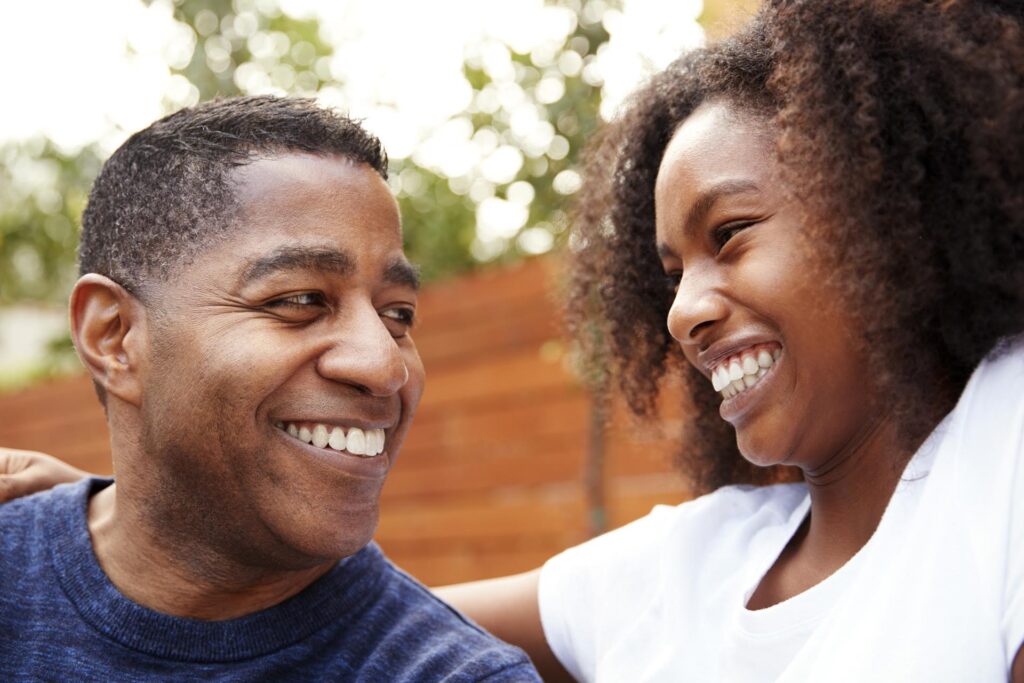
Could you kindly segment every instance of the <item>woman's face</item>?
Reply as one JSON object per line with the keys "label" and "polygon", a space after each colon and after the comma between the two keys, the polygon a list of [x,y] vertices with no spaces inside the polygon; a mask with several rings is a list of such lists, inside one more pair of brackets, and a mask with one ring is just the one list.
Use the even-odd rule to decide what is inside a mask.
{"label": "woman's face", "polygon": [[821,281],[821,265],[803,234],[803,212],[788,198],[779,181],[772,129],[766,122],[713,101],[698,108],[678,129],[669,144],[660,167],[655,190],[657,245],[665,271],[677,285],[667,325],[688,359],[720,393],[720,415],[736,429],[739,450],[750,461],[758,465],[792,464],[811,472],[821,471],[856,446],[877,422],[869,405],[868,377],[857,341],[858,330],[836,296]]}

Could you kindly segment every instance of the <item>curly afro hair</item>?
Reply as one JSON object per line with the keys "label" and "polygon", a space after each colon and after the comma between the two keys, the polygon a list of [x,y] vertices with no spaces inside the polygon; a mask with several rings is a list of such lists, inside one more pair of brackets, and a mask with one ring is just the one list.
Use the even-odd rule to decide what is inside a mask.
{"label": "curly afro hair", "polygon": [[599,392],[619,387],[634,414],[652,416],[665,377],[683,376],[691,405],[679,463],[703,491],[728,483],[761,483],[776,479],[780,473],[750,466],[737,451],[734,432],[717,414],[718,395],[684,360],[665,325],[672,298],[655,249],[654,184],[663,153],[674,131],[700,104],[717,99],[770,123],[788,190],[802,203],[808,216],[807,234],[825,265],[822,270],[859,323],[875,395],[885,397],[907,447],[912,449],[952,406],[978,362],[1024,328],[1024,3],[969,0],[779,0],[766,4],[746,29],[717,45],[686,54],[636,92],[622,115],[608,126],[589,155],[573,240],[567,319],[590,361],[603,363],[609,371]]}

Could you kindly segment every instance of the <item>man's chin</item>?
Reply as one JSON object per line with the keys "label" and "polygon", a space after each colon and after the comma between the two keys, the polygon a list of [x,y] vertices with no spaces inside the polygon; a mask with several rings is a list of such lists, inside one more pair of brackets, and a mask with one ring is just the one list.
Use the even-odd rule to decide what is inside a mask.
{"label": "man's chin", "polygon": [[378,523],[378,511],[375,505],[372,511],[367,510],[357,514],[353,513],[334,517],[331,524],[315,524],[294,526],[279,536],[294,554],[297,563],[305,568],[315,566],[325,562],[335,562],[358,553],[372,541]]}

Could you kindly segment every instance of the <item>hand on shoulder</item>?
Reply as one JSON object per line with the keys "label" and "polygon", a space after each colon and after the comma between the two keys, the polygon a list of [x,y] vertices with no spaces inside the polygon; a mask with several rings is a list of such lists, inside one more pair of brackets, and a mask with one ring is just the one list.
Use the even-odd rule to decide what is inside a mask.
{"label": "hand on shoulder", "polygon": [[38,452],[4,448],[0,447],[0,503],[48,489],[61,483],[73,482],[89,476],[89,473],[71,466],[52,456]]}

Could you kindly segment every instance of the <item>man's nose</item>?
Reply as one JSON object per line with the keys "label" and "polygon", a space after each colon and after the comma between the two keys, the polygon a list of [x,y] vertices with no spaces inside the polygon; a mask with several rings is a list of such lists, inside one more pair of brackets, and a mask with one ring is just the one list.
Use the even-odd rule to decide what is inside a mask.
{"label": "man's nose", "polygon": [[681,344],[690,344],[700,342],[706,331],[713,327],[715,323],[725,318],[727,314],[727,304],[712,274],[701,269],[692,269],[683,274],[670,309],[667,322],[670,333]]}
{"label": "man's nose", "polygon": [[376,396],[390,396],[398,392],[409,380],[409,371],[397,342],[392,336],[377,312],[372,306],[366,305],[352,311],[336,324],[332,332],[333,344],[318,359],[317,370],[321,376],[331,380],[351,385],[368,394]]}

